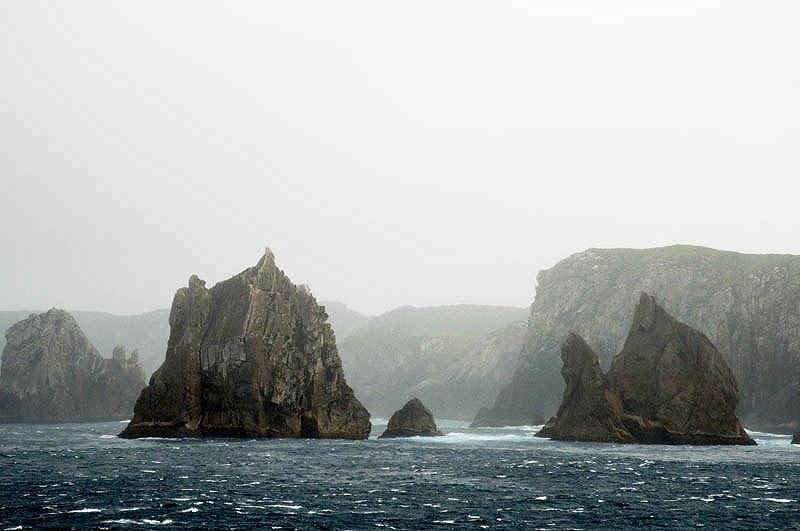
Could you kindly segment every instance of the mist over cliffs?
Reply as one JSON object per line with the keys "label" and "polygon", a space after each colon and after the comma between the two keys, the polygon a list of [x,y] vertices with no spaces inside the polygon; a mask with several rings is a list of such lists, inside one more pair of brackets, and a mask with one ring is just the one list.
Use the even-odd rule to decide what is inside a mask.
{"label": "mist over cliffs", "polygon": [[[163,361],[164,351],[169,334],[168,309],[160,309],[134,315],[120,315],[102,312],[68,310],[92,344],[101,352],[111,352],[115,346],[121,344],[138,351],[140,361],[146,377],[153,373]],[[37,312],[13,310],[15,311],[0,311],[0,352],[5,345],[5,330],[13,324]]]}
{"label": "mist over cliffs", "polygon": [[509,378],[518,359],[527,326],[525,321],[527,309],[511,307],[468,305],[431,307],[401,307],[374,318],[348,338],[338,339],[339,350],[349,383],[373,415],[388,417],[398,406],[418,396],[438,417],[470,420],[479,406],[493,399],[501,387]]}
{"label": "mist over cliffs", "polygon": [[144,385],[144,375],[135,350],[129,357],[122,345],[115,347],[111,359],[103,358],[87,338],[73,317],[67,311],[53,309],[41,314],[34,314],[10,327],[6,334],[7,341],[2,354],[2,370],[0,374],[0,422],[60,422],[130,418],[136,398]]}
{"label": "mist over cliffs", "polygon": [[510,381],[497,396],[493,406],[482,411],[475,419],[476,425],[519,424],[540,424],[556,412],[565,386],[559,372],[559,352],[561,343],[571,329],[577,332],[596,350],[601,366],[607,369],[614,354],[622,348],[635,303],[641,290],[655,296],[667,311],[681,321],[703,332],[717,347],[738,381],[740,398],[737,412],[745,425],[786,432],[796,429],[800,420],[800,257],[789,255],[751,255],[691,246],[672,246],[653,249],[590,249],[566,258],[552,268],[538,273],[536,297],[531,308],[529,327],[518,365]]}

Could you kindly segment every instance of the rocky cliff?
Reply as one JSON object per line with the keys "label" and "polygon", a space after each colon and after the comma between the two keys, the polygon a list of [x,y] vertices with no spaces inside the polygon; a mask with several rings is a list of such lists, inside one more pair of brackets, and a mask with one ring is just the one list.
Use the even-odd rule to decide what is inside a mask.
{"label": "rocky cliff", "polygon": [[0,377],[0,422],[51,422],[80,421],[130,418],[136,398],[145,384],[143,372],[135,352],[128,358],[123,347],[117,347],[112,359],[104,359],[86,337],[74,318],[64,310],[52,309],[46,313],[34,314],[10,327],[6,334],[7,344],[3,350]]}
{"label": "rocky cliff", "polygon": [[[138,350],[139,359],[146,376],[152,374],[162,363],[169,333],[168,317],[169,309],[162,309],[136,315],[117,315],[103,312],[81,311],[69,311],[92,344],[102,353],[111,352],[116,345],[123,344]],[[0,316],[0,351],[5,345],[5,330],[12,324],[25,318],[32,313],[42,313],[38,311],[1,311]]]}
{"label": "rocky cliff", "polygon": [[470,420],[480,405],[492,400],[511,374],[518,358],[527,327],[524,321],[526,310],[522,308],[468,305],[432,307],[402,307],[374,318],[351,336],[339,342],[339,349],[350,384],[372,413],[384,417],[392,414],[398,403],[404,403],[416,395],[443,417]]}
{"label": "rocky cliff", "polygon": [[562,348],[563,374],[566,388],[558,414],[536,435],[555,439],[674,444],[755,444],[744,431],[734,412],[738,401],[738,387],[733,374],[713,344],[700,332],[678,321],[664,311],[652,296],[642,293],[624,347],[614,358],[608,374],[604,375],[600,369],[597,356],[579,336],[572,332]]}
{"label": "rocky cliff", "polygon": [[800,427],[800,257],[788,255],[750,255],[690,246],[674,246],[656,249],[591,249],[569,257],[550,269],[539,273],[536,297],[532,306],[525,345],[511,380],[498,395],[492,408],[486,408],[475,419],[475,425],[509,424],[540,424],[557,410],[564,388],[563,380],[558,376],[560,342],[573,329],[595,347],[601,367],[607,368],[614,354],[622,348],[634,306],[640,290],[654,295],[672,315],[691,326],[704,332],[718,349],[738,380],[740,395],[738,414],[745,424],[756,428],[790,433]]}
{"label": "rocky cliff", "polygon": [[391,416],[387,428],[379,438],[389,438],[423,436],[440,436],[444,435],[437,428],[433,415],[423,404],[419,399],[413,398]]}
{"label": "rocky cliff", "polygon": [[268,250],[257,265],[209,289],[195,275],[190,278],[188,287],[179,289],[174,298],[169,318],[170,334],[164,363],[154,374],[136,402],[134,418],[122,433],[122,437],[163,436],[168,437],[195,436],[356,438],[366,438],[370,430],[369,414],[346,384],[333,333],[324,311],[305,286],[295,286],[275,264],[273,253]]}

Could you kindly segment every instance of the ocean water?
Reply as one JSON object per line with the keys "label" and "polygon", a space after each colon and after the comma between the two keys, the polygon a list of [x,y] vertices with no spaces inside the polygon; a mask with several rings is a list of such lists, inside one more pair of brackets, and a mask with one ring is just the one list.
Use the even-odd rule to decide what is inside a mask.
{"label": "ocean water", "polygon": [[386,419],[374,419],[373,435],[366,441],[219,439],[213,440],[117,439],[124,422],[52,425],[0,425],[0,530],[52,527],[134,529],[161,528],[340,529],[387,528],[391,529],[654,528],[800,529],[800,447],[789,445],[790,437],[754,432],[758,447],[687,447],[556,442],[533,437],[537,427],[468,429],[464,423],[440,421],[445,437],[380,440],[374,439],[385,427]]}

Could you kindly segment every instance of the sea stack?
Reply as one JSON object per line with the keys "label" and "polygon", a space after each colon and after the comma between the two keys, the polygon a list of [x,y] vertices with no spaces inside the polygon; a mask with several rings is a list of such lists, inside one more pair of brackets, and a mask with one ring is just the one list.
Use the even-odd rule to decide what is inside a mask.
{"label": "sea stack", "polygon": [[738,388],[734,376],[718,351],[705,335],[672,317],[650,296],[643,292],[635,311],[632,325],[622,351],[614,357],[608,374],[604,375],[600,369],[596,354],[577,334],[571,333],[562,347],[563,375],[566,387],[562,403],[556,416],[548,421],[538,436],[564,440],[677,444],[756,444],[744,431],[735,413],[738,397]]}
{"label": "sea stack", "polygon": [[346,383],[334,336],[325,312],[305,286],[295,286],[276,265],[272,252],[268,249],[257,265],[209,289],[193,274],[187,287],[179,289],[174,298],[169,319],[171,329],[164,363],[154,374],[136,402],[134,417],[120,437],[296,437],[365,439],[370,431],[369,414]]}
{"label": "sea stack", "polygon": [[411,437],[418,436],[439,436],[443,435],[437,428],[433,415],[423,404],[419,399],[415,398],[406,403],[401,409],[393,413],[389,421],[387,428],[379,438]]}
{"label": "sea stack", "polygon": [[0,375],[0,422],[68,422],[130,419],[136,398],[145,384],[143,371],[134,352],[130,358],[126,357],[124,347],[117,346],[112,359],[104,359],[89,341],[73,317],[66,311],[54,308],[45,313],[34,314],[10,327],[6,334],[7,343],[2,354],[2,371]]}

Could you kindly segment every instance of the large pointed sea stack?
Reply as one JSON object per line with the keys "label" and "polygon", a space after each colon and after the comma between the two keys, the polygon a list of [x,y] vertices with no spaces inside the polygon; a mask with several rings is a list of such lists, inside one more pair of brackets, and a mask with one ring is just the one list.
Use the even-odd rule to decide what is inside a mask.
{"label": "large pointed sea stack", "polygon": [[558,412],[537,435],[554,439],[675,444],[756,444],[745,432],[735,414],[738,397],[738,387],[732,372],[710,340],[700,332],[676,320],[657,304],[653,297],[642,292],[624,348],[615,356],[607,376],[600,370],[597,356],[579,336],[571,333],[562,348],[563,374],[567,386]]}
{"label": "large pointed sea stack", "polygon": [[2,371],[0,375],[0,422],[61,422],[126,419],[130,417],[137,396],[145,384],[144,375],[135,352],[127,359],[123,347],[116,347],[113,359],[104,359],[89,341],[73,317],[68,312],[54,308],[45,313],[32,315],[10,327],[6,334],[7,343],[2,353]]}
{"label": "large pointed sea stack", "polygon": [[433,415],[422,403],[419,399],[415,398],[406,403],[403,407],[392,415],[389,421],[387,428],[379,438],[411,437],[418,436],[439,436],[443,435],[437,428]]}
{"label": "large pointed sea stack", "polygon": [[170,437],[200,436],[254,437],[366,438],[370,431],[369,414],[346,383],[333,332],[327,321],[327,315],[305,286],[295,286],[275,264],[273,253],[268,250],[257,265],[209,289],[195,275],[190,278],[188,287],[179,289],[174,298],[169,319],[171,330],[164,364],[154,373],[136,403],[134,418],[120,436],[129,438],[153,436]]}

